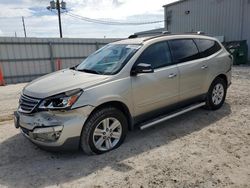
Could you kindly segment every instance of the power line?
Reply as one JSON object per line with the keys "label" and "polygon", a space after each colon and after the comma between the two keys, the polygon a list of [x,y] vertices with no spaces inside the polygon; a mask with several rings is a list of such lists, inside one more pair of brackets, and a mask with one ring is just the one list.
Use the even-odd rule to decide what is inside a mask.
{"label": "power line", "polygon": [[[76,19],[88,22],[97,24],[112,25],[144,25],[160,23],[164,22],[164,20],[147,21],[137,22],[129,22],[117,21],[113,21],[101,19],[95,19],[74,14],[66,10],[65,12],[61,12],[68,16]],[[51,10],[53,13],[57,14],[57,13]]]}
{"label": "power line", "polygon": [[110,21],[98,19],[88,18],[90,17],[85,17],[75,14],[71,13],[67,11],[66,13],[65,11],[65,14],[71,17],[72,17],[85,21],[93,23],[109,25],[143,25],[159,23],[164,22],[164,20],[147,21],[139,22],[130,22],[114,21]]}

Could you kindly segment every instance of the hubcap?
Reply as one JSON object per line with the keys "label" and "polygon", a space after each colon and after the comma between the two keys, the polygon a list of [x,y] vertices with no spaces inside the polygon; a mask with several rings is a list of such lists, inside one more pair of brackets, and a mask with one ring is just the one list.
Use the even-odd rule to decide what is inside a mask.
{"label": "hubcap", "polygon": [[95,146],[98,150],[105,151],[109,150],[115,147],[119,141],[121,137],[122,133],[122,127],[120,122],[115,118],[106,118],[99,123],[95,129],[93,135],[93,142]]}
{"label": "hubcap", "polygon": [[212,95],[212,100],[214,104],[214,105],[218,105],[222,102],[224,95],[224,88],[222,84],[221,83],[217,83],[219,84],[216,84],[213,90]]}

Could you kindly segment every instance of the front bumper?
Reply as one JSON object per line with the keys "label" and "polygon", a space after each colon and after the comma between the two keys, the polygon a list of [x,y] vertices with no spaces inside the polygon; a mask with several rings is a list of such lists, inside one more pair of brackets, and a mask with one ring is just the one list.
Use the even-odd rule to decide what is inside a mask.
{"label": "front bumper", "polygon": [[[48,150],[56,150],[54,151],[63,150],[73,150],[79,148],[79,144],[82,128],[88,116],[93,109],[93,106],[87,106],[73,110],[67,111],[47,111],[39,112],[32,114],[25,114],[18,112],[14,112],[15,118],[15,126],[20,129],[24,136],[32,142],[42,148]],[[53,141],[53,139],[47,139],[46,134],[49,138],[54,132],[56,136]]]}

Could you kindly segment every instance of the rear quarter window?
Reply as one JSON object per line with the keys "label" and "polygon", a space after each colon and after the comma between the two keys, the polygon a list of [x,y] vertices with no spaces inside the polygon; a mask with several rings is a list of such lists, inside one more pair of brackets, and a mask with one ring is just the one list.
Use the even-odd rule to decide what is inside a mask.
{"label": "rear quarter window", "polygon": [[218,43],[218,42],[212,40],[202,39],[194,39],[195,42],[200,52],[200,55],[202,58],[207,57],[217,52],[221,49],[221,47]]}

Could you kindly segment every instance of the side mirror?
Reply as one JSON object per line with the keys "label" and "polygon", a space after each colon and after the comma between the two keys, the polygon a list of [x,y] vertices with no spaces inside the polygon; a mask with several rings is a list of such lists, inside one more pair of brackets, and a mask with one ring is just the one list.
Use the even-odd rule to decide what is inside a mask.
{"label": "side mirror", "polygon": [[140,73],[153,73],[154,71],[154,70],[150,64],[141,63],[137,64],[133,69],[132,68],[131,75],[134,76]]}

